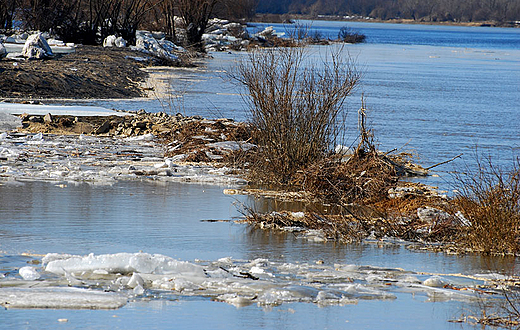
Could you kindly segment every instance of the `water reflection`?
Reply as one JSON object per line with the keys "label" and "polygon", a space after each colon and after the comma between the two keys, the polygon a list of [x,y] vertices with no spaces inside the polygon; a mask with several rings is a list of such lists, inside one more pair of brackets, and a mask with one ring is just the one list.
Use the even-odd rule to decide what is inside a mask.
{"label": "water reflection", "polygon": [[[493,258],[474,255],[452,256],[440,253],[414,252],[406,248],[407,243],[385,244],[378,242],[371,244],[342,244],[331,242],[310,242],[291,233],[281,233],[258,230],[246,225],[229,222],[203,222],[209,219],[231,220],[240,215],[233,202],[249,203],[246,196],[239,196],[234,199],[222,193],[223,187],[170,183],[140,182],[124,182],[102,187],[84,184],[65,186],[36,182],[28,182],[21,185],[0,185],[0,252],[0,272],[8,276],[17,276],[17,269],[33,258],[18,255],[23,252],[41,253],[58,252],[78,254],[132,252],[142,251],[163,254],[183,260],[199,259],[212,261],[229,256],[235,259],[249,260],[264,258],[273,262],[297,264],[323,262],[323,266],[332,267],[336,264],[392,268],[401,268],[407,271],[446,274],[477,274],[492,271],[509,274],[513,266],[519,267],[514,258]],[[99,312],[95,317],[117,328],[125,324],[146,323],[173,317],[177,324],[197,325],[220,324],[237,330],[249,318],[258,329],[289,324],[302,327],[316,321],[317,328],[329,323],[334,328],[342,327],[347,319],[353,325],[378,327],[383,319],[402,328],[416,328],[417,323],[428,324],[431,329],[444,329],[452,327],[445,320],[459,315],[464,305],[456,302],[444,302],[440,304],[421,304],[426,298],[396,292],[397,302],[364,301],[355,306],[319,308],[305,304],[285,304],[280,307],[270,307],[271,314],[255,305],[238,309],[226,304],[212,302],[206,298],[188,298],[176,295],[164,296],[166,300],[175,300],[171,305],[160,299],[150,305],[146,302],[133,303],[110,314]],[[40,316],[50,322],[57,315],[71,319],[70,325],[77,325],[74,320],[89,320],[90,311],[51,311],[42,315],[37,311],[10,312],[0,311],[2,319],[15,327],[23,319]],[[196,304],[208,317],[187,320]],[[422,311],[410,322],[408,314],[402,311],[411,309]],[[373,319],[370,311],[375,309],[388,311]],[[121,323],[113,324],[112,314],[120,315]],[[221,319],[223,313],[232,319]],[[157,327],[162,327],[163,321],[157,321]]]}

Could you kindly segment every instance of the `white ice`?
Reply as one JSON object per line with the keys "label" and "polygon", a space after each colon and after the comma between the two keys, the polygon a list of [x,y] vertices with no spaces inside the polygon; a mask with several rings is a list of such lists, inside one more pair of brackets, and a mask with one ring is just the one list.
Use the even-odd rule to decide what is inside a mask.
{"label": "white ice", "polygon": [[[398,300],[396,293],[409,293],[429,301],[446,300],[471,301],[477,299],[476,292],[471,289],[483,284],[485,280],[469,282],[464,276],[450,276],[449,280],[438,276],[428,276],[398,269],[342,264],[326,265],[322,263],[292,263],[276,262],[266,259],[238,260],[227,257],[214,261],[199,261],[195,263],[177,260],[164,255],[141,253],[92,254],[84,256],[61,254],[47,254],[42,260],[42,265],[29,270],[42,276],[31,280],[11,276],[0,278],[0,300],[4,306],[22,308],[48,307],[55,308],[116,308],[123,305],[129,297],[138,299],[152,296],[179,299],[183,297],[199,296],[226,302],[238,307],[250,305],[267,306],[296,302],[313,303],[320,305],[340,305],[356,303],[360,300]],[[118,295],[104,293],[117,291]],[[75,290],[63,287],[77,287]]]}
{"label": "white ice", "polygon": [[4,288],[0,287],[0,305],[6,308],[17,308],[21,309],[34,308],[74,309],[116,309],[123,306],[127,303],[128,297],[122,294],[88,289],[61,287],[35,288],[21,288],[17,287],[11,288]]}
{"label": "white ice", "polygon": [[34,267],[28,266],[27,266],[20,268],[19,271],[20,276],[25,280],[36,280],[40,278],[40,275]]}
{"label": "white ice", "polygon": [[[15,114],[19,115],[25,113],[33,115],[44,115],[48,113],[55,115],[87,116],[99,116],[122,115],[120,116],[128,115],[128,113],[117,112],[106,108],[93,106],[70,106],[52,105],[30,104],[8,103],[0,102],[0,114]],[[0,125],[1,123],[3,118],[0,118]]]}
{"label": "white ice", "polygon": [[234,176],[230,176],[231,169],[225,167],[217,168],[209,165],[177,164],[178,159],[163,157],[164,149],[155,139],[152,134],[145,135],[134,138],[99,137],[80,135],[62,136],[38,134],[12,134],[3,132],[0,136],[0,157],[3,161],[0,167],[0,176],[9,180],[27,180],[73,182],[83,182],[97,184],[112,184],[121,180],[146,180],[203,183],[222,185],[240,185],[246,183],[244,179]]}

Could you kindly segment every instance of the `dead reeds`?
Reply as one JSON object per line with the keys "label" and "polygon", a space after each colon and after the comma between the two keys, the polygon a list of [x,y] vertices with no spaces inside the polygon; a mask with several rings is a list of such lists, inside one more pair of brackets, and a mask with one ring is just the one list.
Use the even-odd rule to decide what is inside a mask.
{"label": "dead reeds", "polygon": [[477,156],[477,170],[469,170],[465,173],[456,175],[459,193],[454,200],[455,207],[461,211],[468,223],[464,234],[460,240],[460,244],[474,250],[489,254],[514,254],[520,252],[520,161],[518,157],[510,170],[505,170],[493,164],[491,158],[482,159]]}

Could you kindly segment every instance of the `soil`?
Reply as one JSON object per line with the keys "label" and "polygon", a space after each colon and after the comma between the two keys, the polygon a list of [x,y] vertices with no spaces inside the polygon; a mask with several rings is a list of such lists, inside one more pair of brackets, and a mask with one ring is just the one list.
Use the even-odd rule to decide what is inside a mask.
{"label": "soil", "polygon": [[[105,48],[98,46],[78,46],[74,53],[56,55],[54,59],[17,61],[5,59],[0,60],[0,98],[29,99],[52,98],[127,98],[144,96],[144,91],[139,85],[148,76],[141,68],[153,65],[163,65],[161,61],[155,57],[125,48]],[[138,61],[134,58],[147,59],[143,61]]]}

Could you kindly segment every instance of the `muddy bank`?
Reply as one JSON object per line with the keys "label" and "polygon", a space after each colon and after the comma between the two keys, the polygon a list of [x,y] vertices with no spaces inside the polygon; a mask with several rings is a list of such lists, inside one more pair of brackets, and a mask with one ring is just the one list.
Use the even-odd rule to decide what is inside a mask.
{"label": "muddy bank", "polygon": [[147,73],[140,69],[154,65],[161,65],[162,61],[152,56],[125,48],[106,48],[95,46],[78,46],[75,53],[57,55],[52,59],[44,60],[24,61],[0,60],[0,98],[28,99],[53,98],[129,98],[143,96],[144,92],[140,85],[147,78]]}

